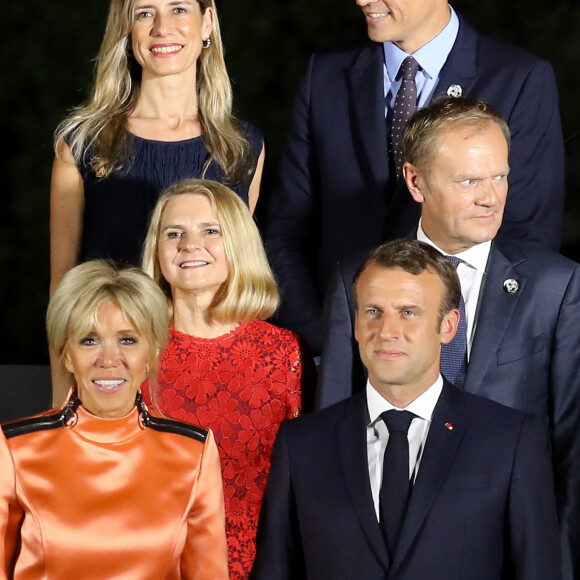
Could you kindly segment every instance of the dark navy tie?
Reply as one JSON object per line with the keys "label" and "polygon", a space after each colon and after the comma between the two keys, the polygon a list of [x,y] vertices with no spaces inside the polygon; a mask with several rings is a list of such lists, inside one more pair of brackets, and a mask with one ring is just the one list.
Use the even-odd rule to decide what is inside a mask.
{"label": "dark navy tie", "polygon": [[388,442],[384,453],[382,482],[379,497],[380,524],[391,557],[393,556],[399,536],[401,527],[411,488],[409,473],[409,449],[407,435],[409,427],[415,415],[407,411],[400,411],[392,409],[381,414],[381,418],[386,424],[389,434]]}
{"label": "dark navy tie", "polygon": [[[462,296],[461,296],[459,308],[460,312],[460,318],[457,332],[453,340],[448,345],[442,345],[441,362],[441,371],[447,380],[459,388],[463,388],[467,365],[467,324],[465,312],[465,304]],[[456,268],[463,260],[453,256],[447,256]]]}
{"label": "dark navy tie", "polygon": [[402,147],[402,139],[404,127],[406,122],[415,111],[417,107],[417,91],[415,77],[420,65],[412,56],[408,56],[403,61],[399,70],[399,74],[401,77],[401,84],[397,93],[392,115],[390,138],[390,145],[392,158],[394,162],[398,180],[402,175],[402,169],[404,162]]}

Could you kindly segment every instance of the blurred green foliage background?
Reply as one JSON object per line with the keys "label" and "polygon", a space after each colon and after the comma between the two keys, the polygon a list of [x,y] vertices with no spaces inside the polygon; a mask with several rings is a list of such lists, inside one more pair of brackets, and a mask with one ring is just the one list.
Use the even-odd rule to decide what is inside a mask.
{"label": "blurred green foliage background", "polygon": [[[108,0],[30,2],[10,2],[4,9],[3,47],[0,53],[1,88],[0,93],[0,134],[5,151],[0,157],[0,364],[43,364],[47,362],[44,321],[49,279],[49,186],[53,152],[51,135],[69,108],[85,99],[92,81],[93,65],[104,29]],[[229,71],[234,85],[236,115],[255,123],[265,134],[268,156],[266,184],[273,183],[288,110],[296,83],[311,51],[366,34],[364,24],[355,0],[293,0],[286,2],[258,0],[217,0]],[[576,260],[580,257],[580,202],[577,193],[580,186],[580,111],[577,102],[580,96],[580,4],[575,0],[553,0],[549,3],[538,0],[489,0],[485,2],[458,0],[452,4],[478,30],[524,47],[553,63],[559,87],[567,157],[567,195],[563,253]]]}

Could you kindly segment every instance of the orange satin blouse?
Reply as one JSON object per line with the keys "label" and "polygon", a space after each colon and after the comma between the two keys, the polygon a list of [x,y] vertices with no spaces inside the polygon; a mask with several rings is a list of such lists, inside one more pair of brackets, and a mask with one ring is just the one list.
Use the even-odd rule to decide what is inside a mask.
{"label": "orange satin blouse", "polygon": [[80,406],[76,411],[77,423],[70,427],[60,425],[31,432],[0,432],[0,579],[29,580],[52,579],[121,580],[228,579],[222,486],[218,452],[210,430],[204,442],[181,433],[167,432],[144,425],[137,407],[127,416],[113,420],[96,417]]}

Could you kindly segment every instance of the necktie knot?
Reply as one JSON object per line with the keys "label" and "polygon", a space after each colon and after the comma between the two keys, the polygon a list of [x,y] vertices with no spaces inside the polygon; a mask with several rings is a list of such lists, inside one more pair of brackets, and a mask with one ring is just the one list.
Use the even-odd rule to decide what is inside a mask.
{"label": "necktie knot", "polygon": [[464,262],[463,260],[455,256],[449,255],[447,257],[452,263],[455,267],[456,268],[457,268],[459,264]]}
{"label": "necktie knot", "polygon": [[419,64],[412,56],[408,56],[402,61],[399,71],[399,77],[405,80],[415,79],[416,74],[419,69]]}
{"label": "necktie knot", "polygon": [[397,432],[407,434],[412,420],[417,416],[408,411],[400,411],[392,409],[384,412],[381,415],[382,420],[384,421],[390,434]]}

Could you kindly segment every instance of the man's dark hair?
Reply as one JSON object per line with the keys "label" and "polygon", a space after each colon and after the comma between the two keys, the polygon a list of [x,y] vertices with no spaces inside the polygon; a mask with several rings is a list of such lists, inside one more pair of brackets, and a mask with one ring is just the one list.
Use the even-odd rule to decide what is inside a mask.
{"label": "man's dark hair", "polygon": [[451,262],[448,258],[431,246],[421,241],[409,239],[398,239],[383,244],[372,251],[365,261],[356,272],[353,282],[352,293],[356,308],[358,309],[357,290],[357,284],[361,275],[368,267],[375,265],[384,269],[399,269],[414,275],[418,275],[427,270],[438,275],[444,285],[445,290],[439,312],[438,325],[442,322],[443,317],[453,309],[459,308],[461,289],[455,266]]}

